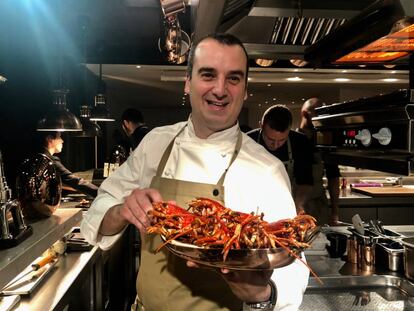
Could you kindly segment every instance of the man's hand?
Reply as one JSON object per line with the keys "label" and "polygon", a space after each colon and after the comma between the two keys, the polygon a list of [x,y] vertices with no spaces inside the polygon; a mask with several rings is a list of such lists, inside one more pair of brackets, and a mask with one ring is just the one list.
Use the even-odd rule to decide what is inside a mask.
{"label": "man's hand", "polygon": [[119,232],[129,223],[135,225],[140,231],[142,233],[146,232],[146,228],[150,225],[150,220],[147,214],[148,211],[152,209],[152,202],[162,201],[161,195],[156,189],[136,189],[126,198],[124,203],[119,205],[113,206],[106,214],[100,228],[100,233],[104,235],[112,235]]}
{"label": "man's hand", "polygon": [[[260,302],[269,300],[271,295],[271,289],[269,282],[271,276],[274,270],[262,270],[258,271],[240,270],[231,270],[223,268],[218,270],[218,271],[227,283],[234,294],[241,300],[245,302]],[[187,266],[194,268],[203,268],[203,266],[187,260]]]}

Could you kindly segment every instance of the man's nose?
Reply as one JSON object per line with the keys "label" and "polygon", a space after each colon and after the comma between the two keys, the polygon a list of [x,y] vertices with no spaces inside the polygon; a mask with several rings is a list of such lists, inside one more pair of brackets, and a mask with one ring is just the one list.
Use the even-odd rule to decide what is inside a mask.
{"label": "man's nose", "polygon": [[226,79],[224,78],[217,78],[215,82],[213,92],[218,98],[221,98],[225,96],[226,94],[227,86]]}

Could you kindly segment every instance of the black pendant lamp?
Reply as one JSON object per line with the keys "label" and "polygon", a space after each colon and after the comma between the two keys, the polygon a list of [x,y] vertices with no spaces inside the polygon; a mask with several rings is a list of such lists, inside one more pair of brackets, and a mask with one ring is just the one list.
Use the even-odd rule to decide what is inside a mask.
{"label": "black pendant lamp", "polygon": [[42,119],[39,120],[37,126],[37,131],[61,131],[59,132],[68,131],[82,131],[82,125],[80,120],[73,114],[67,109],[66,102],[66,95],[69,91],[64,89],[60,89],[54,91],[55,100],[52,106]]}
{"label": "black pendant lamp", "polygon": [[80,111],[80,119],[82,126],[82,131],[77,133],[73,136],[78,137],[101,137],[101,134],[102,135],[100,126],[97,123],[90,121],[90,113],[91,109],[90,107],[85,105],[86,106],[81,106]]}
{"label": "black pendant lamp", "polygon": [[[95,104],[93,108],[92,109],[90,119],[92,121],[97,121],[108,122],[115,121],[115,120],[111,115],[107,105],[106,98],[102,91],[95,96],[94,100]],[[102,64],[99,64],[99,90],[103,90],[104,88],[102,78]]]}
{"label": "black pendant lamp", "polygon": [[95,105],[92,110],[91,113],[90,120],[93,121],[101,121],[106,122],[115,121],[115,120],[111,115],[106,104],[106,98],[104,94],[97,94],[95,97]]}

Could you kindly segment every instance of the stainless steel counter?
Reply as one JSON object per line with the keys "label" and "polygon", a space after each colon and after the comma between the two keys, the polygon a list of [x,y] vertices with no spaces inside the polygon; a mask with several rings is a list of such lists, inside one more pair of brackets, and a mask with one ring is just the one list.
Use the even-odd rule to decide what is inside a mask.
{"label": "stainless steel counter", "polygon": [[[58,304],[65,304],[63,297],[68,294],[69,290],[74,284],[79,275],[87,269],[92,267],[91,262],[98,257],[101,252],[98,247],[94,247],[91,251],[81,252],[76,252],[68,253],[60,257],[59,261],[49,275],[34,293],[29,296],[22,296],[20,302],[15,310],[54,310]],[[93,284],[86,284],[92,292],[93,288]],[[67,297],[72,301],[77,299],[80,297]]]}
{"label": "stainless steel counter", "polygon": [[[320,284],[314,277],[311,277],[300,310],[303,311],[312,311],[314,310],[325,311],[337,310],[335,311],[362,310],[396,310],[401,311],[414,310],[414,283],[405,278],[402,272],[393,272],[388,270],[377,268],[373,271],[363,271],[359,269],[356,264],[349,263],[340,258],[331,258],[325,253],[321,252],[318,254],[312,249],[306,256],[308,264],[320,278],[324,284]],[[405,236],[414,236],[414,226],[410,225],[408,226],[386,226],[386,228],[397,232]],[[327,241],[322,233],[314,242],[322,252],[323,244]],[[328,229],[334,231],[347,232],[346,227],[334,227]]]}
{"label": "stainless steel counter", "polygon": [[[378,207],[387,206],[385,207],[394,206],[414,206],[414,196],[390,196],[388,197],[384,196],[378,197],[374,197],[351,191],[350,187],[340,190],[339,205],[344,207],[349,206],[355,207],[362,206],[373,206]],[[329,194],[326,195],[329,197]]]}
{"label": "stainless steel counter", "polygon": [[33,227],[33,234],[17,246],[8,249],[0,250],[0,288],[2,288],[24,269],[27,266],[37,258],[55,242],[61,238],[82,220],[82,212],[80,209],[68,208],[60,208],[50,217],[29,224]]}

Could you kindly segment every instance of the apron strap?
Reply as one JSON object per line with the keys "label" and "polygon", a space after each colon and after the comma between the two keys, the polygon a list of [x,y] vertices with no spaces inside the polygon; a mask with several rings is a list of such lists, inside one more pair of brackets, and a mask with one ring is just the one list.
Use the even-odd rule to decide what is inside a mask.
{"label": "apron strap", "polygon": [[228,166],[225,170],[218,182],[217,185],[221,186],[224,184],[224,180],[227,172],[229,168],[235,160],[241,148],[242,142],[242,134],[240,128],[238,131],[238,135],[234,151],[232,157]]}
{"label": "apron strap", "polygon": [[177,133],[177,134],[174,138],[169,144],[164,152],[157,169],[156,176],[160,178],[164,170],[169,157],[173,147],[175,139],[182,133],[187,124]]}

